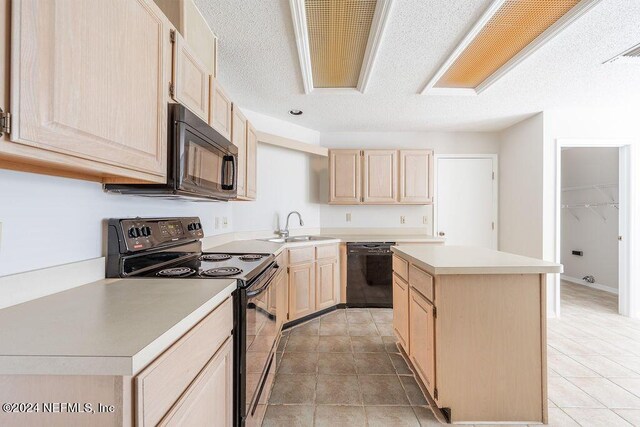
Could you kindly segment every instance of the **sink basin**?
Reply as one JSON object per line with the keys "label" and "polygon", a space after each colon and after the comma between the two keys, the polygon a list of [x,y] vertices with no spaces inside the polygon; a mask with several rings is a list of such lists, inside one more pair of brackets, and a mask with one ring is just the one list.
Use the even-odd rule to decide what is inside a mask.
{"label": "sink basin", "polygon": [[261,240],[277,243],[299,242],[312,241],[317,241],[330,240],[334,237],[305,235],[299,236],[293,236],[286,238],[275,238],[263,239]]}

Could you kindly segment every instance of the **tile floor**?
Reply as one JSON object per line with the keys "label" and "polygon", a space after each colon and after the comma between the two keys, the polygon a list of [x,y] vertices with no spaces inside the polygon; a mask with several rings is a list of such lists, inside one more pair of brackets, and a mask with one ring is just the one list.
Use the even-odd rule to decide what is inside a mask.
{"label": "tile floor", "polygon": [[566,282],[562,282],[561,319],[548,319],[548,388],[550,424],[560,426],[640,426],[640,321],[617,315],[617,296]]}
{"label": "tile floor", "polygon": [[281,340],[278,356],[280,361],[262,426],[420,426],[439,425],[413,375],[396,346],[391,325],[392,321],[392,309],[349,309],[336,311],[291,329]]}
{"label": "tile floor", "polygon": [[[391,326],[392,310],[374,309],[339,310],[289,330],[281,341],[278,355],[280,362],[262,426],[427,426],[440,425],[396,346]],[[548,366],[549,426],[640,426],[640,321],[617,315],[617,296],[564,282],[562,286],[562,318],[548,320]]]}

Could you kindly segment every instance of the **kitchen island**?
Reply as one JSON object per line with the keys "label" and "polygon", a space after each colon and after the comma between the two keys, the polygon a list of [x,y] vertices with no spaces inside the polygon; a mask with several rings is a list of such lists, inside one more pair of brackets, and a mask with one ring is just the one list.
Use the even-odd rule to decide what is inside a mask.
{"label": "kitchen island", "polygon": [[546,339],[546,274],[563,272],[561,265],[540,260],[482,248],[433,245],[405,245],[393,247],[393,326],[401,347],[435,403],[453,423],[547,423]]}

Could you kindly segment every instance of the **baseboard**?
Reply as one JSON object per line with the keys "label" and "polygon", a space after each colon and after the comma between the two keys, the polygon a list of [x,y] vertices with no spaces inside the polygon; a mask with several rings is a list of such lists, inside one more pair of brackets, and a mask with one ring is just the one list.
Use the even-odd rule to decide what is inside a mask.
{"label": "baseboard", "polygon": [[583,280],[569,276],[561,275],[561,280],[562,280],[576,284],[603,291],[613,294],[618,295],[618,289],[613,287],[597,283],[589,283]]}

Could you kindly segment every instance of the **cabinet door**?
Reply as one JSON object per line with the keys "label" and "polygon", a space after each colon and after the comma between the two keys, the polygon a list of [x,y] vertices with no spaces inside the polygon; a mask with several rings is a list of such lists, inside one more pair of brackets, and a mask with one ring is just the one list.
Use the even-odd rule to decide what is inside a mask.
{"label": "cabinet door", "polygon": [[247,122],[245,117],[237,106],[233,104],[232,109],[232,137],[231,141],[238,148],[237,175],[237,195],[241,198],[246,196],[246,162],[247,144],[246,140],[247,136]]}
{"label": "cabinet door", "polygon": [[361,200],[361,150],[330,150],[329,157],[330,203],[345,204],[358,204]]}
{"label": "cabinet door", "polygon": [[251,124],[250,122],[247,122],[247,133],[246,164],[246,192],[247,198],[255,200],[257,193],[257,136],[255,128]]}
{"label": "cabinet door", "polygon": [[409,343],[409,285],[395,274],[393,274],[393,327],[397,337],[404,350],[408,355],[410,350]]}
{"label": "cabinet door", "polygon": [[400,187],[399,202],[404,203],[427,204],[433,201],[433,150],[399,150],[400,162]]}
{"label": "cabinet door", "polygon": [[339,300],[338,265],[337,258],[319,261],[316,264],[316,311],[335,306]]}
{"label": "cabinet door", "polygon": [[160,423],[159,426],[212,426],[229,427],[233,425],[233,345],[233,340],[229,339],[218,351],[196,378],[193,382]]}
{"label": "cabinet door", "polygon": [[[102,0],[65,1],[34,0],[13,2],[12,40],[11,111],[13,118],[12,139],[21,155],[32,156],[41,161],[50,161],[58,166],[97,172],[110,172],[108,165],[125,168],[119,176],[137,178],[143,172],[157,176],[153,181],[162,182],[166,179],[166,152],[168,85],[170,78],[169,22],[151,0],[119,0],[106,2]],[[40,149],[33,153],[25,154],[31,146]]]}
{"label": "cabinet door", "polygon": [[383,204],[390,203],[397,203],[397,151],[393,150],[364,150],[363,159],[364,174],[363,175],[364,186],[363,203],[369,203]]}
{"label": "cabinet door", "polygon": [[281,276],[281,270],[274,279],[273,285],[270,286],[268,294],[267,303],[267,312],[274,316],[278,315],[277,314],[277,305],[278,301],[277,297],[278,289],[278,282]]}
{"label": "cabinet door", "polygon": [[289,312],[290,320],[294,320],[312,313],[315,311],[315,284],[314,263],[309,263],[289,267],[289,281],[290,303]]}
{"label": "cabinet door", "polygon": [[199,60],[194,52],[179,33],[175,31],[173,66],[173,83],[174,99],[186,107],[205,121],[209,121],[210,85],[210,75],[206,65]]}
{"label": "cabinet door", "polygon": [[217,80],[212,75],[209,82],[211,82],[210,89],[210,107],[209,124],[227,139],[231,140],[232,105],[231,101]]}
{"label": "cabinet door", "polygon": [[410,308],[409,343],[410,350],[409,355],[412,362],[418,373],[433,397],[434,385],[435,362],[434,341],[435,328],[434,325],[434,310],[433,305],[416,290],[410,289]]}
{"label": "cabinet door", "polygon": [[288,321],[289,313],[289,295],[288,288],[289,290],[288,275],[285,267],[282,271],[277,279],[276,286],[276,297],[277,301],[276,308],[276,319],[278,332],[282,326],[282,325]]}

